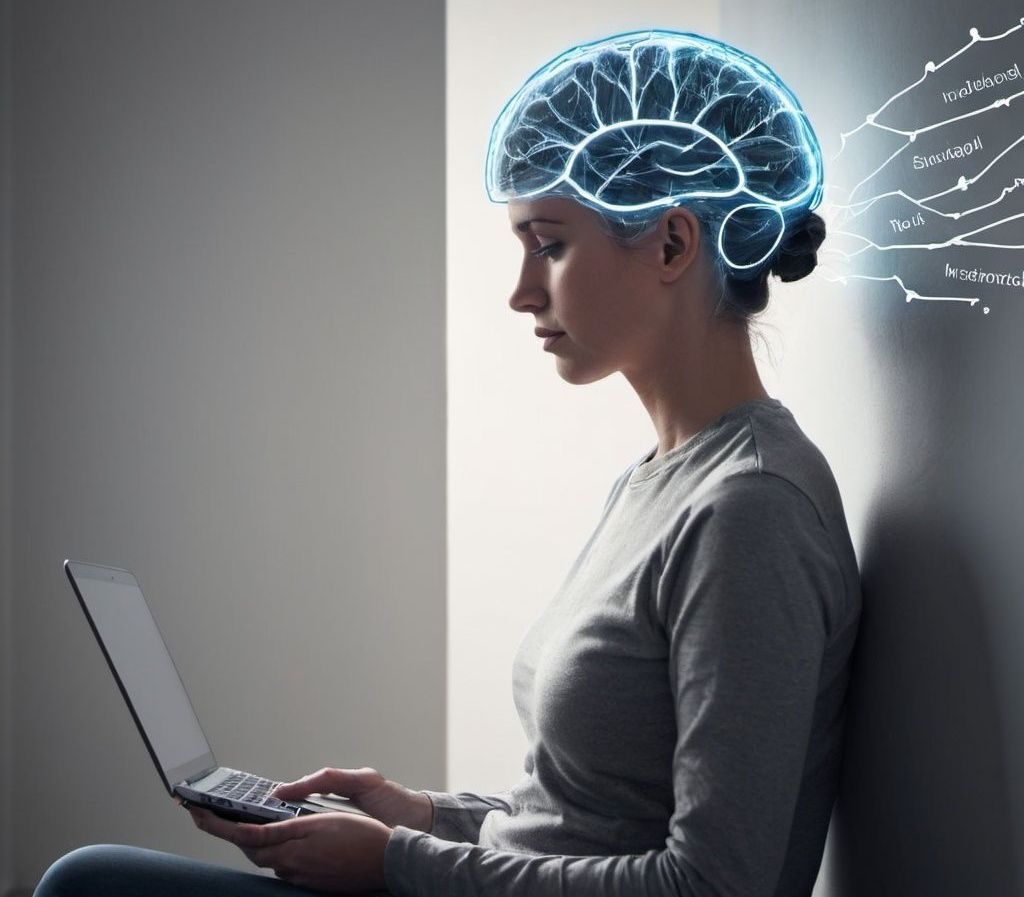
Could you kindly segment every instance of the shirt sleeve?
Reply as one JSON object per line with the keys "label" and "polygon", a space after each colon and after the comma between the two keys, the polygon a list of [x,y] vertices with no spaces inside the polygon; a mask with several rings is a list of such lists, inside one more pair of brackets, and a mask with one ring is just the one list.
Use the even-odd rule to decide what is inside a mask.
{"label": "shirt sleeve", "polygon": [[420,790],[430,798],[433,808],[433,824],[429,834],[448,841],[477,843],[480,829],[487,814],[496,809],[511,812],[510,799],[511,793],[507,791],[489,795],[482,795],[471,792],[460,792],[456,794],[427,790]]}
{"label": "shirt sleeve", "polygon": [[527,854],[450,841],[401,826],[395,827],[385,850],[384,873],[388,889],[398,897],[583,897],[642,894],[652,897],[772,897],[782,869],[812,726],[822,657],[830,633],[826,607],[843,598],[831,546],[810,500],[788,481],[770,474],[744,473],[727,478],[708,491],[665,551],[660,582],[652,590],[653,610],[666,642],[668,673],[678,729],[673,758],[674,809],[668,821],[664,847],[638,854],[601,856]]}

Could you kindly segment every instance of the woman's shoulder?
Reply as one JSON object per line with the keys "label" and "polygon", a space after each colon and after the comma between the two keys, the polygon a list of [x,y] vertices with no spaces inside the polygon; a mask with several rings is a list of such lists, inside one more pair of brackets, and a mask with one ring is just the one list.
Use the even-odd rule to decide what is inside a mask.
{"label": "woman's shoulder", "polygon": [[826,528],[841,509],[838,488],[831,468],[823,452],[807,434],[786,406],[778,404],[753,407],[731,431],[723,434],[719,446],[709,446],[704,455],[704,469],[699,476],[700,488],[692,491],[694,503],[719,499],[726,494],[749,492],[802,495]]}

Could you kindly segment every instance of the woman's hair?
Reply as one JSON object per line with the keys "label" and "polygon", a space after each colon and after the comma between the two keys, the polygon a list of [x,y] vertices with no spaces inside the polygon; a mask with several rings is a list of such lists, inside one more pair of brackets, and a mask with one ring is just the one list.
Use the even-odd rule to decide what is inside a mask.
{"label": "woman's hair", "polygon": [[486,161],[486,189],[492,201],[555,195],[567,196],[597,211],[605,231],[618,245],[629,248],[650,234],[667,207],[684,206],[697,216],[714,266],[720,294],[713,313],[736,320],[746,329],[752,316],[767,306],[769,273],[787,282],[808,275],[816,265],[816,253],[825,235],[825,222],[813,210],[822,198],[823,176],[820,145],[797,99],[763,62],[729,45],[689,32],[650,30],[620,34],[570,49],[536,71],[508,101],[492,127]]}
{"label": "woman's hair", "polygon": [[[825,221],[814,212],[808,212],[802,221],[787,228],[786,235],[777,248],[752,278],[740,279],[733,276],[720,257],[712,250],[711,255],[715,262],[714,268],[719,288],[719,295],[714,310],[716,316],[726,317],[742,326],[748,333],[751,320],[766,308],[769,297],[768,275],[772,274],[786,282],[801,279],[813,271],[817,263],[817,250],[826,235]],[[603,216],[599,219],[609,237],[622,248],[631,248],[654,231],[661,213],[651,220],[634,223],[625,223],[615,217]],[[712,237],[706,216],[702,216],[694,210],[700,224],[705,245],[713,246]]]}

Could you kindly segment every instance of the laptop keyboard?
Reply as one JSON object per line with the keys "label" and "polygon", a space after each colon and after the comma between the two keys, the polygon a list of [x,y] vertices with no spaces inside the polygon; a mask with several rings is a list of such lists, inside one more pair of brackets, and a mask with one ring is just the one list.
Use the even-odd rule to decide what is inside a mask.
{"label": "laptop keyboard", "polygon": [[264,802],[270,792],[281,783],[264,778],[236,771],[215,788],[209,790],[208,793],[238,801],[244,801],[259,804]]}

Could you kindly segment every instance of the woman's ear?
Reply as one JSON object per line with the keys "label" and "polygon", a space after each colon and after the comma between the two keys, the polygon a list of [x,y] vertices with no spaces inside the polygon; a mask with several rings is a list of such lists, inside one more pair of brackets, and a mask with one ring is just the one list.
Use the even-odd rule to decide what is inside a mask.
{"label": "woman's ear", "polygon": [[681,207],[675,207],[666,212],[659,223],[657,244],[660,255],[658,263],[661,270],[661,279],[665,282],[670,282],[679,278],[693,263],[700,248],[701,234],[699,223],[693,212]]}

